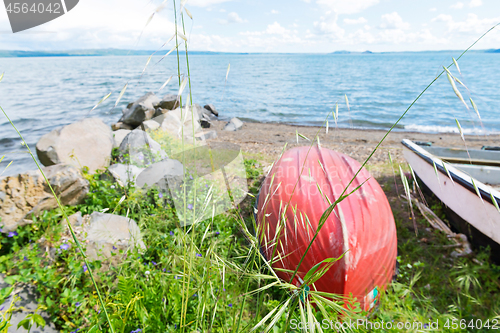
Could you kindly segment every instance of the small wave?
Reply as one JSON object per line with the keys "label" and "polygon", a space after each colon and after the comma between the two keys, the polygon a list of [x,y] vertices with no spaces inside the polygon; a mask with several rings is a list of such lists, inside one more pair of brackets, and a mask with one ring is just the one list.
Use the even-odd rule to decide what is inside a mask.
{"label": "small wave", "polygon": [[[429,133],[459,133],[458,127],[451,126],[429,125],[422,125],[410,124],[403,127],[407,131],[411,131]],[[496,134],[500,132],[496,131],[480,129],[462,128],[463,134],[475,134],[483,135]]]}

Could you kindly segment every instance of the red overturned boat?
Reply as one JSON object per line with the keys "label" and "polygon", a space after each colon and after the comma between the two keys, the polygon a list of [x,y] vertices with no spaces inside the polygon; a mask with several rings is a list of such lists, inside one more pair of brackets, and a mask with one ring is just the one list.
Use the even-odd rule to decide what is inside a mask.
{"label": "red overturned boat", "polygon": [[[313,266],[327,258],[342,258],[333,265],[327,273],[314,283],[316,290],[348,296],[352,294],[361,304],[362,309],[369,311],[373,306],[379,294],[392,279],[395,269],[397,250],[396,230],[393,215],[387,199],[381,187],[365,168],[363,169],[349,187],[345,195],[366,181],[359,189],[339,203],[328,218],[304,259],[292,283],[298,286],[302,285],[305,275]],[[306,249],[313,238],[323,213],[342,193],[361,165],[353,159],[345,155],[328,149],[315,147],[300,147],[289,150],[276,162],[263,183],[258,198],[257,225],[263,253],[269,261],[274,254],[273,268],[282,279],[290,281],[292,274],[282,270],[295,271]]]}

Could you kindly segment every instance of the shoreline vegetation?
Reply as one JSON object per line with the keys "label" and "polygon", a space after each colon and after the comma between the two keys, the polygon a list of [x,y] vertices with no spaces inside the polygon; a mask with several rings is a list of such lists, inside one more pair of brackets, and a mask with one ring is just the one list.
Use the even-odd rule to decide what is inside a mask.
{"label": "shoreline vegetation", "polygon": [[[0,58],[5,57],[59,57],[82,56],[132,56],[136,55],[149,56],[158,51],[148,50],[134,50],[109,48],[107,49],[93,49],[71,50],[39,51],[17,50],[0,50]],[[380,55],[387,54],[410,54],[433,53],[459,53],[462,51],[454,50],[424,51],[401,51],[385,52],[359,51],[351,51],[343,50],[326,53],[313,53],[319,55],[363,55],[376,54]],[[313,54],[311,53],[288,53],[244,52],[228,52],[206,51],[189,51],[189,55],[209,55],[232,54],[238,55],[253,54],[295,54],[299,55],[304,54]],[[483,50],[471,50],[467,53],[500,53],[500,49],[485,49]]]}

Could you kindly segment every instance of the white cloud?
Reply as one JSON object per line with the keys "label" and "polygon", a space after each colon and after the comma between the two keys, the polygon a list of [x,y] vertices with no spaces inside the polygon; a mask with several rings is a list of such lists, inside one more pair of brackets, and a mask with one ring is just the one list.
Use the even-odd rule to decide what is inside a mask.
{"label": "white cloud", "polygon": [[464,5],[462,2],[458,2],[450,6],[450,8],[455,9],[461,9],[465,6]]}
{"label": "white cloud", "polygon": [[271,9],[271,14],[277,14],[280,12],[278,11],[273,9],[272,11]]}
{"label": "white cloud", "polygon": [[434,12],[437,11],[437,8],[435,7],[429,9],[430,12]]}
{"label": "white cloud", "polygon": [[339,14],[352,14],[357,13],[378,3],[379,3],[379,0],[317,0],[317,3],[326,7]]}
{"label": "white cloud", "polygon": [[360,17],[356,19],[349,19],[347,18],[342,21],[346,24],[352,25],[357,24],[363,24],[367,22],[367,21],[364,17]]}
{"label": "white cloud", "polygon": [[192,6],[201,7],[207,7],[213,5],[222,3],[227,2],[232,0],[190,0],[188,3],[188,5]]}
{"label": "white cloud", "polygon": [[219,20],[219,23],[222,24],[238,23],[242,23],[249,22],[245,19],[243,19],[235,12],[230,12],[227,17],[227,19]]}
{"label": "white cloud", "polygon": [[[445,23],[448,29],[447,34],[462,35],[471,34],[475,36],[478,36],[496,24],[500,21],[500,17],[479,19],[477,15],[472,13],[469,13],[466,20],[462,21],[454,21],[451,15],[441,14],[434,18],[431,22],[441,22]],[[495,29],[494,31],[489,35],[495,34]],[[499,32],[496,32],[497,37]]]}
{"label": "white cloud", "polygon": [[320,35],[327,35],[334,40],[341,40],[345,34],[345,30],[338,26],[337,22],[338,18],[338,14],[334,13],[327,12],[327,16],[322,16],[319,21],[315,21],[313,24],[316,30],[316,33]]}
{"label": "white cloud", "polygon": [[403,20],[400,15],[396,12],[392,12],[392,13],[382,15],[382,23],[380,24],[380,28],[384,29],[393,30],[404,30],[409,29],[410,25],[409,23],[403,21]]}
{"label": "white cloud", "polygon": [[482,5],[482,3],[483,5],[482,0],[471,0],[470,4],[469,2],[469,7],[473,8],[474,7],[478,7]]}
{"label": "white cloud", "polygon": [[291,31],[281,26],[278,22],[274,22],[274,23],[267,26],[266,32],[267,34],[276,35],[283,35],[291,33],[289,32]]}

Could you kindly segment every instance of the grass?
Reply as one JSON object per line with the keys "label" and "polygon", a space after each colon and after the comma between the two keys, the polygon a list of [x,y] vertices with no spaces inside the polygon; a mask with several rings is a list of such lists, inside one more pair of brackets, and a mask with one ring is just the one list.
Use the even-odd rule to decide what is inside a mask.
{"label": "grass", "polygon": [[[24,283],[35,285],[40,295],[38,310],[46,310],[61,332],[260,332],[336,331],[327,323],[363,322],[372,324],[417,322],[431,326],[436,321],[440,331],[477,331],[470,327],[471,320],[494,323],[500,314],[499,282],[500,268],[488,261],[487,252],[476,253],[474,257],[453,258],[445,236],[429,228],[427,222],[415,211],[415,219],[398,195],[405,192],[401,180],[393,174],[394,167],[390,164],[373,167],[381,174],[378,180],[383,185],[395,217],[398,236],[398,258],[399,268],[396,279],[385,290],[376,309],[371,313],[362,312],[356,300],[314,290],[314,282],[331,263],[340,258],[332,258],[308,272],[302,285],[296,286],[280,279],[261,254],[258,228],[253,217],[254,199],[263,178],[261,166],[270,158],[244,160],[249,196],[236,207],[206,219],[196,219],[196,214],[187,214],[188,210],[200,209],[194,198],[212,194],[203,191],[203,185],[195,175],[192,187],[182,186],[181,203],[164,196],[154,188],[142,192],[131,186],[123,187],[101,178],[99,173],[86,176],[90,183],[90,191],[84,204],[74,207],[65,207],[33,217],[35,223],[20,228],[10,236],[2,236],[0,252],[0,272],[7,275],[6,282],[14,287]],[[80,244],[66,216],[77,211],[87,214],[107,210],[136,221],[142,231],[146,249],[117,250],[113,255],[126,258],[114,265],[109,257],[89,262],[85,257],[85,244]],[[185,150],[197,144],[185,142],[183,132],[180,143],[161,133],[151,133],[168,152],[181,152],[181,161],[185,161]],[[183,80],[178,47],[176,48],[180,91],[188,86],[191,105],[192,101],[187,46],[185,42],[187,77]],[[425,88],[405,111],[364,162],[364,167],[383,141],[425,91],[445,72],[450,75],[446,68]],[[348,195],[347,187],[324,213],[309,247],[336,206]],[[185,36],[183,8],[178,11],[174,0],[176,30],[175,43]],[[9,318],[14,310],[12,305],[1,314],[5,318],[0,324],[0,332],[6,332]],[[34,313],[29,315],[24,323],[29,328],[43,324],[39,316]],[[374,329],[364,325],[343,329],[347,331],[368,331]],[[4,301],[13,289],[7,288],[0,293],[0,301]],[[439,202],[431,202],[436,211],[440,210]],[[190,174],[184,173],[184,185]],[[311,148],[317,139],[311,138]],[[292,275],[299,272],[299,264]],[[394,327],[386,331],[399,331]]]}

